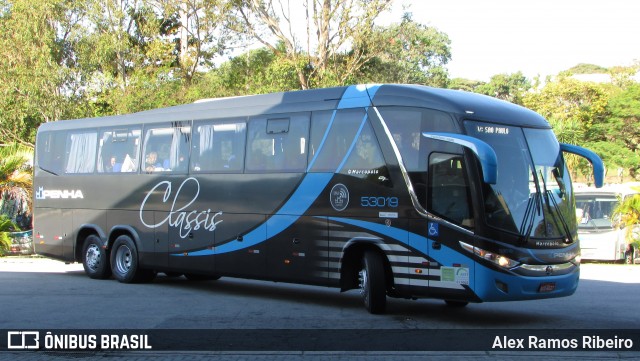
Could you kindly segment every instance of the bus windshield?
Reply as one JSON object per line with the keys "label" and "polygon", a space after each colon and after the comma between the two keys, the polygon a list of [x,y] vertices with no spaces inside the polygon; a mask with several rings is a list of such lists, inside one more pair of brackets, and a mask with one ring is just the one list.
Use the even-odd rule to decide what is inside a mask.
{"label": "bus windshield", "polygon": [[576,223],[575,214],[572,210],[573,198],[569,173],[566,167],[557,141],[551,129],[535,129],[478,122],[467,122],[466,127],[469,134],[486,142],[493,147],[499,160],[498,165],[498,175],[496,184],[485,184],[483,188],[485,217],[488,225],[524,236],[536,238],[572,238]]}
{"label": "bus windshield", "polygon": [[578,226],[579,230],[609,230],[613,228],[612,217],[615,209],[619,202],[619,200],[614,194],[608,195],[587,194],[576,194],[576,214],[578,221]]}

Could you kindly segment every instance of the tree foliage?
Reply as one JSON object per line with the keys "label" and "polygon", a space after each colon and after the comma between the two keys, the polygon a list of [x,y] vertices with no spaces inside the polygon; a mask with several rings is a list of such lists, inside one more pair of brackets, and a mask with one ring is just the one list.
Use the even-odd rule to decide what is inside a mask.
{"label": "tree foliage", "polygon": [[71,5],[62,0],[45,0],[34,2],[27,0],[14,0],[3,4],[0,17],[0,56],[2,60],[0,64],[0,142],[19,141],[29,145],[33,142],[36,128],[40,123],[59,120],[74,98],[68,96],[68,81],[72,75],[69,69],[69,64],[72,60],[69,56],[67,48],[69,44],[67,36],[74,25],[75,16]]}
{"label": "tree foliage", "polygon": [[[344,84],[366,63],[376,56],[383,45],[375,41],[375,20],[391,6],[391,0],[309,0],[302,2],[303,12],[296,12],[290,1],[278,0],[243,0],[237,9],[241,22],[237,30],[245,33],[268,48],[277,55],[291,64],[297,64],[295,69],[300,89],[325,86]],[[301,33],[297,29],[307,29]]]}
{"label": "tree foliage", "polygon": [[[547,118],[561,141],[591,147],[602,156],[608,169],[624,168],[631,177],[640,177],[640,87],[633,77],[640,68],[639,64],[607,68],[581,63],[541,84],[534,78],[534,84],[521,73],[497,74],[487,82],[464,79],[450,79],[446,67],[452,56],[450,40],[446,34],[433,27],[415,22],[409,12],[396,22],[383,26],[379,25],[380,18],[393,4],[392,0],[306,0],[298,2],[283,0],[90,0],[79,2],[64,0],[0,0],[0,57],[0,144],[16,142],[33,147],[37,125],[62,119],[120,114],[190,102],[203,98],[241,95],[363,83],[415,83],[477,92],[529,107]],[[600,84],[576,80],[571,74],[609,73],[611,84]],[[587,175],[589,164],[578,162],[578,158],[567,158],[576,172]]]}
{"label": "tree foliage", "polygon": [[[0,213],[8,216],[14,221],[25,216],[30,214],[32,207],[32,170],[31,166],[32,156],[32,152],[30,148],[23,145],[14,144],[0,147]],[[30,226],[29,222],[23,226]]]}
{"label": "tree foliage", "polygon": [[441,87],[446,87],[448,83],[448,73],[445,66],[451,58],[450,41],[447,35],[434,28],[416,22],[412,20],[411,14],[407,13],[403,17],[402,21],[389,26],[376,29],[372,35],[370,42],[384,46],[377,45],[376,55],[362,67],[358,78],[364,82],[391,83],[415,83]]}
{"label": "tree foliage", "polygon": [[527,78],[520,72],[512,74],[500,74],[492,76],[489,82],[481,85],[475,88],[476,92],[521,105],[523,101],[523,96],[527,91],[531,89],[531,84]]}
{"label": "tree foliage", "polygon": [[[637,228],[640,223],[640,194],[635,194],[625,198],[614,210],[614,217],[619,218],[622,225],[625,225],[625,234],[627,243],[634,244],[636,248],[640,245],[640,239],[636,239],[637,235],[634,231],[637,231]],[[640,191],[636,186],[635,190]]]}

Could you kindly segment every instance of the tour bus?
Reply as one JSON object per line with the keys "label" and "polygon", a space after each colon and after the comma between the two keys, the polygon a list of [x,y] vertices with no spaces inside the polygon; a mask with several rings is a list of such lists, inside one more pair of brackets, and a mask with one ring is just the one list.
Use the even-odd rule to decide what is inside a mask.
{"label": "tour bus", "polygon": [[223,276],[337,287],[342,291],[357,289],[369,313],[384,313],[387,297],[443,299],[450,306],[464,306],[471,302],[524,300],[566,296],[575,292],[579,277],[579,250],[574,192],[562,152],[576,153],[593,163],[595,183],[601,186],[605,168],[597,154],[575,145],[559,144],[548,122],[539,114],[511,103],[472,93],[413,85],[358,85],[343,87],[216,99],[125,115],[44,123],[37,132],[34,186],[34,232],[36,253],[69,262],[81,262],[89,278],[112,278],[125,283],[152,281],[158,272],[195,279],[216,279]]}
{"label": "tour bus", "polygon": [[621,185],[611,185],[598,189],[590,187],[575,190],[576,205],[576,215],[578,222],[578,231],[580,242],[582,260],[617,262],[626,262],[633,263],[634,256],[633,251],[627,241],[627,231],[634,231],[634,229],[628,229],[621,223],[619,218],[614,213],[615,208],[627,198],[639,193],[631,187]]}

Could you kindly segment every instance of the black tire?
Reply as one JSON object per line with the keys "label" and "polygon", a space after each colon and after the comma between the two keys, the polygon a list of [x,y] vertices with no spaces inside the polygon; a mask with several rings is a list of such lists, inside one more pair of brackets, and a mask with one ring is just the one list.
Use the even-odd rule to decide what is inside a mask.
{"label": "black tire", "polygon": [[445,302],[448,307],[455,308],[463,308],[467,306],[469,302],[464,301],[450,300],[445,300]]}
{"label": "black tire", "polygon": [[360,291],[365,308],[372,314],[381,314],[385,312],[386,306],[386,278],[383,260],[379,253],[371,250],[364,251],[362,262],[362,268],[359,273],[359,279]]}
{"label": "black tire", "polygon": [[134,283],[149,282],[155,277],[156,273],[152,270],[140,269],[139,265],[137,249],[132,239],[126,235],[121,235],[114,242],[111,253],[111,267],[114,278],[123,283]]}
{"label": "black tire", "polygon": [[103,247],[103,242],[97,235],[90,235],[84,240],[82,251],[82,262],[85,273],[92,279],[108,279],[111,275],[111,271],[109,259],[109,255]]}

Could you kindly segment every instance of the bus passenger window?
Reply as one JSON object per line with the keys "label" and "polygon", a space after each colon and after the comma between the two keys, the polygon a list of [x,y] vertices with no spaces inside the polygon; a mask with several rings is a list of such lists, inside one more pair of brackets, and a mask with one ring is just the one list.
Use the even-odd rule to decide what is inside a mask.
{"label": "bus passenger window", "polygon": [[351,145],[363,121],[365,114],[364,109],[360,108],[353,109],[344,109],[329,113],[323,112],[314,113],[312,129],[312,156],[310,166],[312,172],[336,172],[344,160]]}
{"label": "bus passenger window", "polygon": [[471,209],[471,202],[469,182],[466,173],[462,156],[454,154],[432,153],[429,159],[429,177],[427,206],[429,211],[463,227],[470,228],[474,226]]}
{"label": "bus passenger window", "polygon": [[265,118],[254,118],[249,123],[248,132],[246,169],[250,172],[301,172],[305,170],[307,162],[307,156],[309,125],[309,113],[300,114],[276,115]]}
{"label": "bus passenger window", "polygon": [[65,171],[67,173],[93,173],[95,168],[95,163],[97,143],[97,132],[85,132],[83,133],[69,133],[67,140],[67,148],[66,152],[67,156]]}
{"label": "bus passenger window", "polygon": [[99,173],[129,173],[137,171],[139,149],[140,145],[141,129],[128,129],[124,129],[106,130],[101,133],[99,140],[98,159],[96,168]]}
{"label": "bus passenger window", "polygon": [[36,155],[37,155],[36,163],[38,167],[46,171],[57,175],[63,172],[64,168],[64,162],[63,155],[65,154],[66,132],[62,131],[56,132],[43,132],[38,134],[37,139]]}
{"label": "bus passenger window", "polygon": [[142,169],[145,172],[165,172],[186,173],[189,160],[188,155],[191,128],[188,122],[173,122],[170,127],[152,128],[146,131],[144,146],[144,153]]}
{"label": "bus passenger window", "polygon": [[246,132],[246,122],[243,120],[226,120],[224,121],[211,121],[194,124],[194,138],[192,144],[193,149],[192,153],[191,170],[194,172],[242,172],[244,165],[244,160]]}
{"label": "bus passenger window", "polygon": [[339,172],[352,176],[387,185],[390,185],[389,174],[380,146],[371,126],[367,120],[356,140],[344,166]]}

